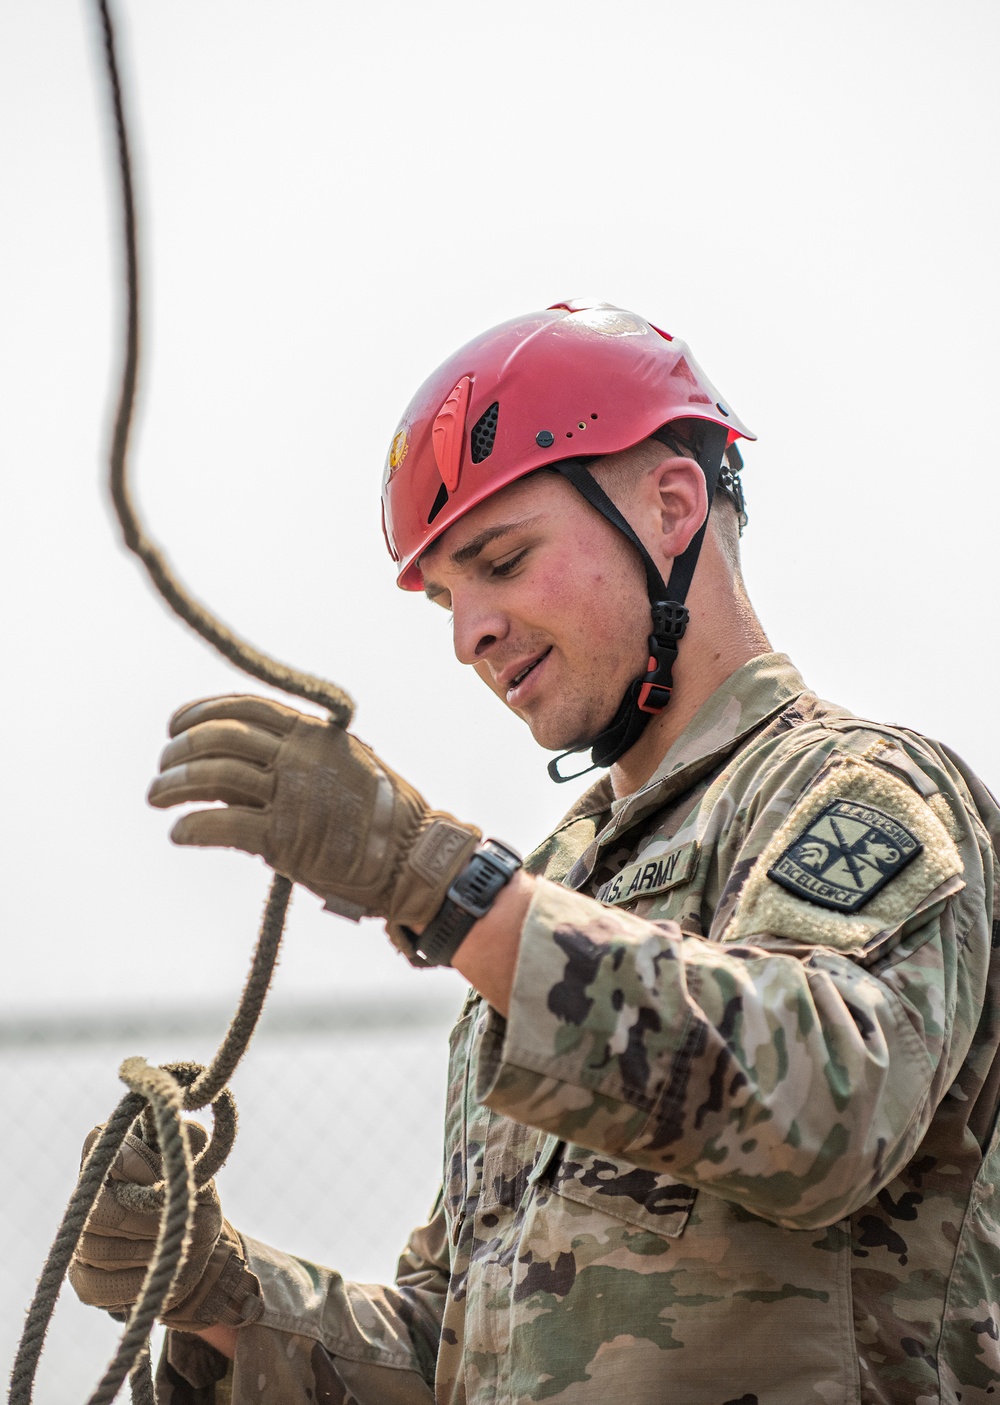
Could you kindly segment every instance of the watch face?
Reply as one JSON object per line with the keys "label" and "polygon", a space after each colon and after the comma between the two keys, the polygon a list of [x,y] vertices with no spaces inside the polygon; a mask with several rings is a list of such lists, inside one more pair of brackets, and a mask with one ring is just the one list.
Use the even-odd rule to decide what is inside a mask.
{"label": "watch face", "polygon": [[491,855],[480,851],[474,855],[465,869],[455,882],[451,891],[460,905],[477,917],[484,916],[500,888],[508,881],[509,875]]}

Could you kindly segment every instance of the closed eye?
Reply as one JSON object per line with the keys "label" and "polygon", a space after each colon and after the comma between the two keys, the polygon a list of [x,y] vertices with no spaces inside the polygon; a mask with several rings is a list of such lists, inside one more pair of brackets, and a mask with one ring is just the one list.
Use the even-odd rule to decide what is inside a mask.
{"label": "closed eye", "polygon": [[522,561],[528,553],[528,548],[525,548],[513,556],[504,561],[494,564],[491,571],[491,575],[503,577],[511,574]]}
{"label": "closed eye", "polygon": [[434,585],[425,587],[425,595],[431,602],[445,610],[450,616],[452,605],[450,593],[442,587]]}

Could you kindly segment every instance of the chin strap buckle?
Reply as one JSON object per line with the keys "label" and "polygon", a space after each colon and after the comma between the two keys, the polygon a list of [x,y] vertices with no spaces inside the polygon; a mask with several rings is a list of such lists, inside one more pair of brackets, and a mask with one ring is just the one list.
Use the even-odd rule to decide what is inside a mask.
{"label": "chin strap buckle", "polygon": [[[657,715],[663,711],[669,703],[672,695],[672,687],[662,683],[642,682],[636,704],[637,708],[641,711],[653,715]],[[656,661],[651,659],[651,665]]]}
{"label": "chin strap buckle", "polygon": [[672,669],[677,656],[679,642],[683,636],[689,619],[689,613],[686,606],[673,600],[652,602],[653,631],[648,640],[650,653],[647,673],[641,681],[636,701],[637,709],[652,716],[661,713],[669,703],[673,692]]}
{"label": "chin strap buckle", "polygon": [[689,611],[685,605],[672,600],[654,601],[651,606],[653,629],[653,638],[663,644],[678,643],[684,634],[689,620]]}

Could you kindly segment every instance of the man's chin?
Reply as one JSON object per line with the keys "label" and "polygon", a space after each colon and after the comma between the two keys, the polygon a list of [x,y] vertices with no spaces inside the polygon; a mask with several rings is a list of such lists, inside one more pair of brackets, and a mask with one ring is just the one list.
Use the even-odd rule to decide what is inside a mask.
{"label": "man's chin", "polygon": [[555,753],[587,749],[602,729],[600,724],[590,727],[582,727],[578,722],[575,727],[566,719],[559,719],[519,714],[531,732],[533,739],[542,749]]}

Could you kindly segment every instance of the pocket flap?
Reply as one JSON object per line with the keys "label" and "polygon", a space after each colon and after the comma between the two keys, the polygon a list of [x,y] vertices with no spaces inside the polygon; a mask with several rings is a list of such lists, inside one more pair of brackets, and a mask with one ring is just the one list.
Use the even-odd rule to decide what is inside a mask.
{"label": "pocket flap", "polygon": [[620,1220],[666,1237],[676,1237],[682,1234],[698,1191],[667,1175],[642,1169],[623,1161],[570,1144],[554,1169],[551,1183],[554,1190],[566,1198],[580,1202]]}

